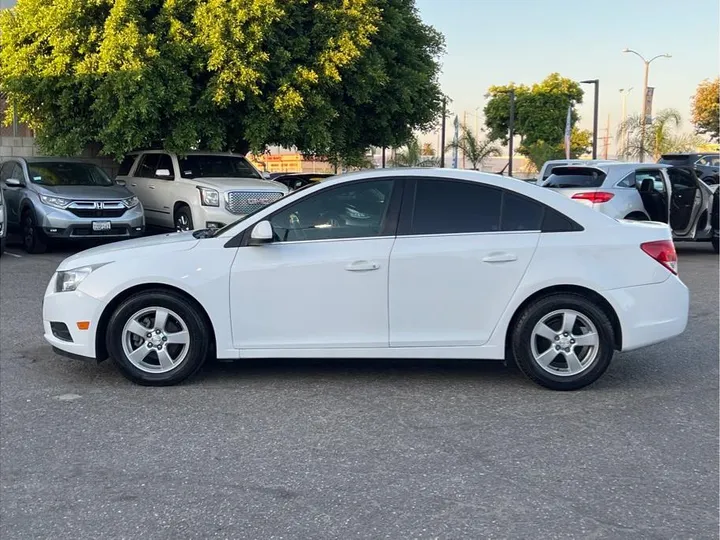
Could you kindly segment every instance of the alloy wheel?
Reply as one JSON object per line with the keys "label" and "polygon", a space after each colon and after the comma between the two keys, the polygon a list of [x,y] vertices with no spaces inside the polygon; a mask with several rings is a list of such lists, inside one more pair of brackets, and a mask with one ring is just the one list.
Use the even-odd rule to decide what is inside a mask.
{"label": "alloy wheel", "polygon": [[596,327],[588,317],[577,311],[568,309],[552,311],[543,317],[535,326],[531,334],[531,350],[533,358],[537,365],[550,374],[567,377],[577,375],[587,370],[598,356],[600,345],[600,338]]}
{"label": "alloy wheel", "polygon": [[174,369],[182,363],[187,356],[190,344],[190,336],[187,325],[179,315],[173,311],[162,307],[149,307],[141,310],[132,315],[124,326],[122,333],[122,343],[123,351],[130,362],[139,369],[148,373],[164,373]]}

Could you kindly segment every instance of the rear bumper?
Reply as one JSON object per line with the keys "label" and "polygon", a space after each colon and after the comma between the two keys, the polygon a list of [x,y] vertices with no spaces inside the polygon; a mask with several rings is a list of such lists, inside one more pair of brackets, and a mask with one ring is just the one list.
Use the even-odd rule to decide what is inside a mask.
{"label": "rear bumper", "polygon": [[604,291],[604,295],[611,304],[618,316],[622,331],[622,351],[628,351],[662,342],[682,334],[687,326],[689,310],[689,289],[675,276],[670,276],[666,281],[654,284]]}

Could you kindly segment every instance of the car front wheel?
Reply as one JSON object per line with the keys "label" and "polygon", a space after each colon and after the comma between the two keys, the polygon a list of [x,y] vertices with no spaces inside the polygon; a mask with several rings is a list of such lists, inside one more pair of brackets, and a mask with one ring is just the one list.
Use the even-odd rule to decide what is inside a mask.
{"label": "car front wheel", "polygon": [[589,385],[596,381],[607,369],[614,353],[614,335],[612,325],[606,314],[592,302],[580,295],[569,293],[561,293],[540,298],[524,309],[519,317],[511,338],[512,353],[518,367],[528,378],[545,387],[556,390],[575,390]]}
{"label": "car front wheel", "polygon": [[207,324],[195,306],[181,295],[169,291],[158,290],[143,292],[130,297],[120,304],[111,316],[106,333],[107,347],[111,357],[124,376],[134,382],[145,385],[162,386],[177,384],[189,378],[199,370],[208,355],[210,335]]}

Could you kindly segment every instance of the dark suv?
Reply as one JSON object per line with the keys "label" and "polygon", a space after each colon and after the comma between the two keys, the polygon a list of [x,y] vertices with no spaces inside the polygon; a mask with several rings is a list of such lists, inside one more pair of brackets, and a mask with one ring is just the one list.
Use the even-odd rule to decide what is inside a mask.
{"label": "dark suv", "polygon": [[697,176],[708,185],[716,185],[719,183],[718,176],[720,169],[720,154],[716,153],[672,153],[662,155],[657,163],[666,163],[675,166],[692,167],[695,171]]}

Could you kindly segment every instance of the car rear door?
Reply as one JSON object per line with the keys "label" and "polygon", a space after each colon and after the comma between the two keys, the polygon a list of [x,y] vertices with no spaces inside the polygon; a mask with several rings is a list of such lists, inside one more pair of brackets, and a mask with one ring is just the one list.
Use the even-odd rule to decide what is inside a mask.
{"label": "car rear door", "polygon": [[479,183],[448,179],[421,178],[408,180],[397,237],[390,256],[389,287],[390,347],[480,346],[488,340],[528,267],[539,241],[543,209],[538,203],[510,191]]}
{"label": "car rear door", "polygon": [[[712,198],[710,193],[706,193],[701,187],[701,183],[690,167],[667,167],[667,173],[672,189],[670,208],[670,225],[675,236],[693,238],[697,231],[698,221],[705,210],[705,215],[709,216]],[[708,190],[707,186],[702,186]]]}

